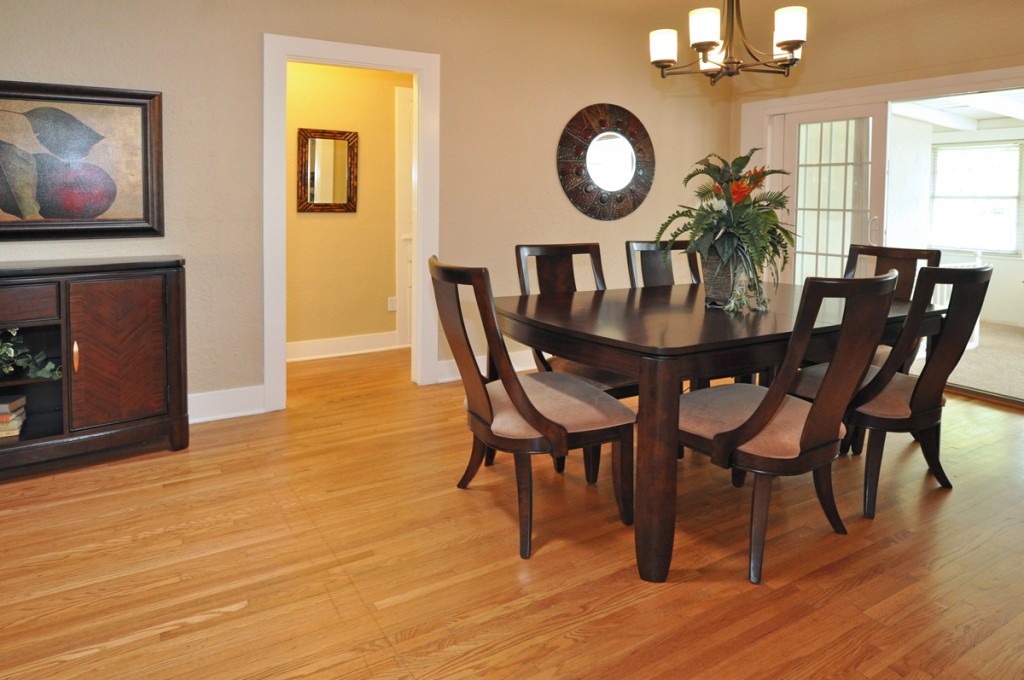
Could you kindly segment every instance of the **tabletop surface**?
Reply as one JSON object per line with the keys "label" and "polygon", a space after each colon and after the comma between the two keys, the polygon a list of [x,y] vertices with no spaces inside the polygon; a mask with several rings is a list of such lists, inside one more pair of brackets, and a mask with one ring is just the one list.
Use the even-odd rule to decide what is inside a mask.
{"label": "tabletop surface", "polygon": [[[494,300],[499,315],[514,321],[562,335],[648,355],[671,356],[784,339],[793,331],[803,286],[781,283],[776,290],[769,287],[770,304],[767,312],[746,312],[735,314],[705,307],[703,285],[684,285],[586,291],[573,293],[499,297]],[[815,326],[823,332],[837,328],[841,321],[842,301],[826,299]],[[910,303],[894,300],[889,317],[902,319]]]}

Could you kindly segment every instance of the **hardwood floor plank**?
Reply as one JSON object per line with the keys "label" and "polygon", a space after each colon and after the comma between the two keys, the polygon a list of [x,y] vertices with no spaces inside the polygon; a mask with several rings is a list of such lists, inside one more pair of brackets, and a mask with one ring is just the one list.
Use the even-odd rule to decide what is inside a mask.
{"label": "hardwood floor plank", "polygon": [[535,463],[534,556],[519,559],[513,461],[503,453],[464,490],[455,488],[471,449],[459,383],[418,387],[409,381],[407,350],[289,365],[289,410],[193,426],[188,451],[103,456],[0,473],[0,679],[132,678],[604,678],[1016,678],[1024,664],[1024,540],[1024,413],[952,394],[946,408],[941,457],[955,488],[940,489],[910,436],[891,434],[886,444],[875,520],[861,517],[863,457],[845,456],[833,466],[837,505],[850,533],[836,536],[826,522],[808,479],[779,479],[772,491],[763,584],[746,582],[750,488],[733,489],[728,472],[689,452],[679,466],[677,531],[668,583],[646,584],[636,574],[632,529],[618,522],[606,449],[597,485],[586,485],[578,451],[559,475],[544,456]]}

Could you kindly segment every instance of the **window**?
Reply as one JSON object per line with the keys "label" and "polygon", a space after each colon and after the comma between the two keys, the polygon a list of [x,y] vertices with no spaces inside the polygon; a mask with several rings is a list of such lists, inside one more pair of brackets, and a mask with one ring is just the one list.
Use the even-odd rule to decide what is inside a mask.
{"label": "window", "polygon": [[930,243],[933,247],[1015,254],[1021,253],[1021,236],[1022,182],[1024,175],[1021,170],[1024,145],[1023,141],[945,145],[933,145]]}

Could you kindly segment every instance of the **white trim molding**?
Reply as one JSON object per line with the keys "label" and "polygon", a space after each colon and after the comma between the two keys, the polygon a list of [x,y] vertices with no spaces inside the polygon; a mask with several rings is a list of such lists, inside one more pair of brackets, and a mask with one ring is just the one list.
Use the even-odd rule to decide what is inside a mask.
{"label": "white trim molding", "polygon": [[397,331],[381,333],[319,339],[304,341],[287,342],[286,361],[302,361],[344,356],[372,352],[384,351],[399,348]]}

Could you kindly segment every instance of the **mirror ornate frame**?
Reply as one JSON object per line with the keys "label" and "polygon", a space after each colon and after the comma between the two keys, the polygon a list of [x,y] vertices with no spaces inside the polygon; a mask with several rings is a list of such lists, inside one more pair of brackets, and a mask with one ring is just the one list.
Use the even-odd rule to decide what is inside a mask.
{"label": "mirror ornate frame", "polygon": [[[298,133],[298,150],[297,171],[298,178],[297,211],[302,212],[356,212],[357,192],[358,132],[351,132],[299,128]],[[347,142],[347,148],[345,168],[333,167],[334,174],[343,173],[344,183],[347,193],[343,202],[323,202],[315,200],[313,156],[310,152],[310,147],[317,140],[329,140]]]}
{"label": "mirror ornate frame", "polygon": [[[563,130],[557,149],[557,171],[562,187],[571,203],[579,210],[590,217],[600,220],[615,220],[630,214],[644,201],[653,183],[655,164],[653,144],[645,128],[636,116],[626,109],[612,104],[602,103],[587,106],[572,117]],[[632,178],[622,189],[611,191],[600,188],[593,180],[587,166],[587,153],[593,140],[604,133],[618,133],[630,143],[635,155],[635,165]]]}

